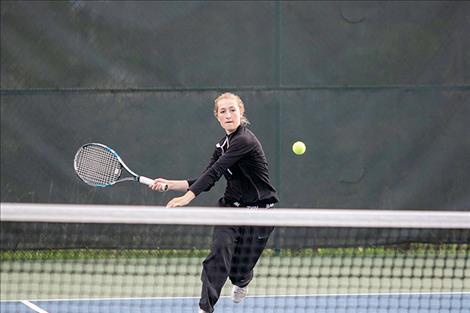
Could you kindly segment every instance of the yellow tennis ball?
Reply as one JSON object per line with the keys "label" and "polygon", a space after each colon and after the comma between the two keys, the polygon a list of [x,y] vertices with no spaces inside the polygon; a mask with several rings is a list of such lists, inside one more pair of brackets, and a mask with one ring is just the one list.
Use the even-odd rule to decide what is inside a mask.
{"label": "yellow tennis ball", "polygon": [[292,147],[293,152],[297,155],[301,155],[305,153],[306,149],[306,146],[302,141],[298,141],[294,143]]}

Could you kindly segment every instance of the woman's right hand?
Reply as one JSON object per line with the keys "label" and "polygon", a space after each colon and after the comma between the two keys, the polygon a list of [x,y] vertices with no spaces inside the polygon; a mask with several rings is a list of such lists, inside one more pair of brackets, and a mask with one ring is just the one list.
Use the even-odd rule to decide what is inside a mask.
{"label": "woman's right hand", "polygon": [[171,190],[170,181],[166,179],[160,178],[158,178],[154,180],[153,184],[149,185],[150,188],[155,191],[164,192],[170,190]]}

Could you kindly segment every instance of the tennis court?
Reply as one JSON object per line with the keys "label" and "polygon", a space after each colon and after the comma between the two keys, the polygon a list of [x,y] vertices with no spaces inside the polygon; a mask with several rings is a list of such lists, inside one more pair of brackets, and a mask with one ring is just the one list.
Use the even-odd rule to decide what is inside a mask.
{"label": "tennis court", "polygon": [[[155,207],[11,204],[2,203],[2,237],[19,239],[17,251],[3,251],[1,262],[1,308],[3,312],[197,312],[200,289],[201,264],[208,252],[207,241],[211,231],[207,226],[230,221],[237,225],[248,223],[275,225],[279,234],[274,236],[255,268],[255,276],[249,287],[249,295],[242,304],[234,304],[230,297],[231,283],[226,283],[215,309],[224,312],[468,312],[470,305],[469,213],[463,212],[428,212],[427,218],[415,219],[420,212],[336,210],[311,210],[277,209],[266,210],[197,208],[168,209]],[[129,237],[134,239],[133,245],[142,244],[142,237],[159,237],[154,242],[157,248],[129,247]],[[32,244],[54,246],[55,249],[27,249]],[[426,243],[430,237],[440,233],[438,245]],[[36,230],[41,230],[42,238],[35,236]],[[77,249],[78,244],[89,247]]]}
{"label": "tennis court", "polygon": [[[31,312],[140,312],[373,313],[470,313],[470,56],[469,1],[38,1],[1,1],[0,164],[0,313]],[[243,298],[247,283],[250,291],[242,303],[233,304],[232,291]]]}
{"label": "tennis court", "polygon": [[[409,293],[403,294],[314,295],[306,296],[263,296],[247,297],[243,303],[238,305],[233,305],[228,297],[222,297],[219,301],[218,306],[223,308],[224,312],[239,312],[252,313],[261,312],[265,313],[270,312],[288,313],[299,312],[316,312],[320,313],[335,312],[355,312],[359,313],[372,312],[405,312],[414,313],[425,312],[429,313],[438,312],[467,312],[470,308],[470,293],[461,293],[417,294]],[[21,313],[32,312],[87,312],[93,313],[102,312],[132,312],[153,313],[157,312],[166,313],[180,312],[185,313],[196,312],[198,308],[198,298],[176,298],[108,299],[56,300],[1,302],[1,312],[17,312]]]}

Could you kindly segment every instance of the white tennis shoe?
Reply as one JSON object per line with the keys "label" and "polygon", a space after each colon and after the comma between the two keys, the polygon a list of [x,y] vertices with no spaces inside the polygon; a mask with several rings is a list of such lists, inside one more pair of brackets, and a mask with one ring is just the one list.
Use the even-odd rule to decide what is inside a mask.
{"label": "white tennis shoe", "polygon": [[199,309],[199,313],[207,313],[207,312],[201,309]]}
{"label": "white tennis shoe", "polygon": [[248,291],[248,287],[241,287],[234,285],[232,291],[232,299],[234,303],[239,303],[243,301],[243,300],[246,296]]}

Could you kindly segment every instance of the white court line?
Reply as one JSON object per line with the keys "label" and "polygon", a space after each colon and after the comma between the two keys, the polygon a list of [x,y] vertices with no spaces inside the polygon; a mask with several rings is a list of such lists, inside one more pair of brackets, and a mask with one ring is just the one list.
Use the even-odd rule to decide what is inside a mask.
{"label": "white court line", "polygon": [[[311,298],[320,297],[353,297],[376,296],[434,296],[465,295],[470,295],[470,291],[463,291],[461,292],[395,292],[361,293],[348,293],[330,294],[332,293],[326,294],[314,294],[292,295],[247,295],[246,297],[256,298],[259,297],[273,298],[274,297],[283,297],[287,298],[292,297],[313,297]],[[226,297],[231,297],[229,296],[223,296]]]}
{"label": "white court line", "polygon": [[48,312],[42,309],[29,301],[24,300],[20,302],[22,303],[30,308],[36,312],[41,313],[48,313]]}
{"label": "white court line", "polygon": [[[335,294],[331,293],[325,294],[305,294],[297,295],[293,294],[289,295],[247,295],[247,298],[255,298],[264,297],[268,298],[279,297],[339,297],[349,296],[353,297],[364,296],[403,296],[412,295],[410,296],[425,295],[433,296],[440,295],[470,295],[470,291],[444,291],[428,292],[424,291],[422,292],[394,292],[360,293],[341,293]],[[168,296],[166,297],[129,297],[115,298],[111,297],[107,298],[75,298],[53,299],[33,299],[25,302],[33,301],[36,302],[50,302],[73,301],[115,301],[138,300],[166,300],[189,299],[199,299],[199,296]],[[23,300],[0,300],[0,302],[16,302],[20,301],[23,302]],[[219,298],[229,298],[232,296],[222,296]],[[46,313],[45,311],[41,311]]]}

